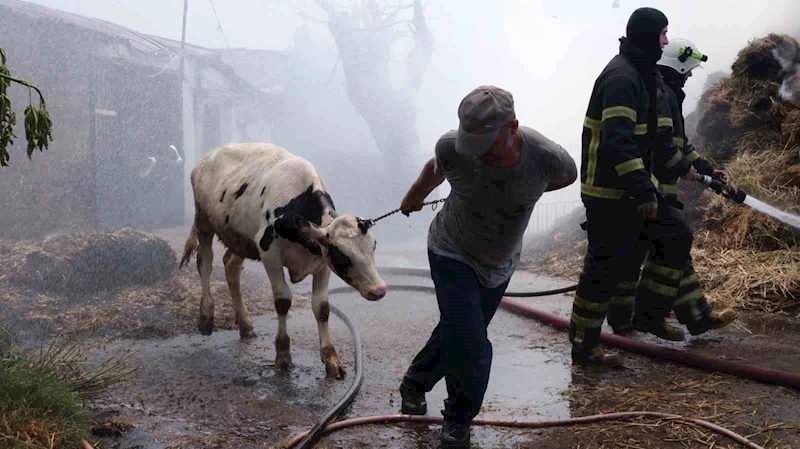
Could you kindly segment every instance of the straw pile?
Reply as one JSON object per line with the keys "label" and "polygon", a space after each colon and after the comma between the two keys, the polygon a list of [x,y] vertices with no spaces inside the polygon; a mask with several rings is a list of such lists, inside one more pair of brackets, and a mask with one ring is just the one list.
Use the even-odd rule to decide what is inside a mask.
{"label": "straw pile", "polygon": [[[800,102],[793,102],[790,78],[800,69],[800,44],[790,36],[771,34],[764,38],[754,40],[741,50],[732,66],[732,76],[720,80],[699,99],[694,143],[700,153],[716,166],[725,168],[733,185],[740,187],[749,195],[782,210],[800,215]],[[800,309],[800,232],[748,206],[737,204],[708,190],[692,199],[691,187],[683,184],[681,198],[688,206],[685,215],[697,229],[693,253],[695,266],[710,300],[741,309],[752,309],[771,312]],[[568,247],[577,248],[578,242],[560,241],[557,249],[546,254],[526,253],[537,271],[551,275],[568,274],[573,280],[580,271],[579,258]],[[559,227],[577,226],[577,220]],[[574,237],[585,239],[585,233]]]}
{"label": "straw pile", "polygon": [[150,234],[129,229],[124,229],[110,233],[75,233],[59,236],[40,245],[32,241],[20,242],[26,248],[15,248],[14,254],[24,254],[24,259],[15,260],[9,271],[4,272],[12,283],[38,292],[72,296],[89,294],[100,291],[114,290],[131,286],[148,286],[171,277],[177,265],[175,253],[166,241]]}

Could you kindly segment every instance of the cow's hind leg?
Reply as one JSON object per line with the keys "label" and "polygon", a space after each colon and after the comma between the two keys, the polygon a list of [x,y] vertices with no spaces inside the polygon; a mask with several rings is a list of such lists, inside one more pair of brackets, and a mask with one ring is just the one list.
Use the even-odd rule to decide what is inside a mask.
{"label": "cow's hind leg", "polygon": [[325,365],[328,378],[342,379],[347,375],[341,364],[337,354],[330,334],[328,322],[330,311],[328,299],[328,287],[330,275],[330,271],[327,266],[323,266],[318,272],[313,275],[312,288],[312,306],[313,312],[317,321],[320,344],[320,353],[321,359]]}
{"label": "cow's hind leg", "polygon": [[213,253],[212,246],[214,233],[199,231],[197,235],[198,239],[197,266],[201,280],[202,292],[200,306],[200,311],[198,321],[198,329],[202,335],[210,335],[214,329],[214,299],[212,295],[210,285],[213,260]]}
{"label": "cow's hind leg", "polygon": [[243,267],[244,259],[228,249],[223,258],[226,277],[232,299],[232,303],[235,315],[235,321],[238,326],[241,339],[248,339],[256,337],[250,316],[242,298],[240,280]]}
{"label": "cow's hind leg", "polygon": [[275,368],[284,371],[289,369],[292,365],[292,359],[290,349],[290,340],[287,330],[287,316],[292,304],[292,295],[291,290],[285,279],[282,265],[279,260],[275,260],[267,254],[262,256],[262,262],[267,273],[270,281],[274,302],[275,308],[278,315],[278,328],[275,340],[276,353],[275,362]]}

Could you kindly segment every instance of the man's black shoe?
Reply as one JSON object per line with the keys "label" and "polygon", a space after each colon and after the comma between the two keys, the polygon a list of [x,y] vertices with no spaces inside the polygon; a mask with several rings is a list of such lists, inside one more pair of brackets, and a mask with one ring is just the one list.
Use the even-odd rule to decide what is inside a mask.
{"label": "man's black shoe", "polygon": [[424,393],[414,392],[400,387],[401,399],[401,413],[409,415],[425,415],[427,412],[427,404]]}
{"label": "man's black shoe", "polygon": [[453,421],[445,419],[442,427],[442,431],[440,439],[442,449],[470,449],[470,423],[459,424]]}

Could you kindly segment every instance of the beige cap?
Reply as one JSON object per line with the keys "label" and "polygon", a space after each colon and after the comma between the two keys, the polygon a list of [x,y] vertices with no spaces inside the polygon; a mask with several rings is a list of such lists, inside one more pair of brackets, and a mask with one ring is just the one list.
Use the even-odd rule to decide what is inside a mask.
{"label": "beige cap", "polygon": [[456,138],[455,148],[458,153],[469,156],[480,156],[486,153],[491,147],[499,133],[500,128],[515,119],[514,102],[511,93],[495,86],[485,85],[476,88],[464,97],[458,108],[459,126]]}

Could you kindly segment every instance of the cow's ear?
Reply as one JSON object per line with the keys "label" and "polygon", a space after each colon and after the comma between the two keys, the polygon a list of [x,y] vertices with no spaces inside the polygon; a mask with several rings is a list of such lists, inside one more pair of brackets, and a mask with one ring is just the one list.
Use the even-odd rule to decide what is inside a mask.
{"label": "cow's ear", "polygon": [[324,243],[326,235],[323,229],[303,217],[297,214],[294,219],[296,228],[297,228],[299,233],[319,243]]}
{"label": "cow's ear", "polygon": [[297,229],[301,232],[307,232],[311,227],[312,229],[313,224],[303,217],[299,215],[295,215],[294,219]]}

